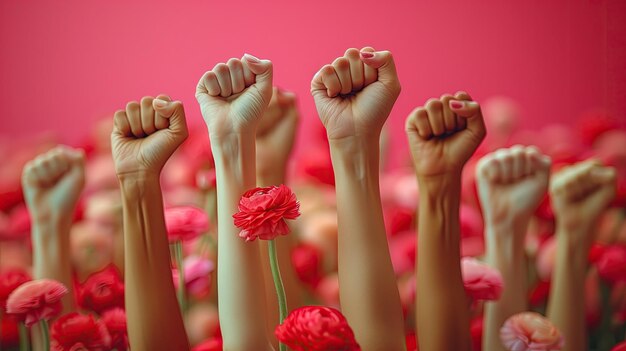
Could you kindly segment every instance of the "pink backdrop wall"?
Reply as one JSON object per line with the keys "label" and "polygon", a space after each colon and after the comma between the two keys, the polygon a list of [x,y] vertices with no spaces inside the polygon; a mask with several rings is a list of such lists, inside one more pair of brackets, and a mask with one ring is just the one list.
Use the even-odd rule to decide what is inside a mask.
{"label": "pink backdrop wall", "polygon": [[267,1],[122,1],[40,0],[40,1],[0,1],[0,95],[2,99],[0,136],[25,136],[48,130],[57,131],[67,142],[75,142],[85,135],[94,121],[125,105],[125,101],[164,92],[185,103],[189,119],[200,127],[200,114],[193,95],[197,78],[216,63],[247,52],[275,61],[275,83],[299,94],[304,118],[299,145],[301,150],[313,126],[320,126],[308,91],[310,79],[317,69],[343,53],[346,48],[369,45],[393,51],[404,88],[390,119],[393,151],[404,148],[403,120],[412,108],[434,95],[465,89],[481,100],[494,95],[507,95],[518,101],[523,109],[523,126],[534,128],[552,121],[569,123],[581,112],[594,107],[606,108],[624,121],[626,99],[626,2],[619,0],[489,1],[305,1],[289,0]]}

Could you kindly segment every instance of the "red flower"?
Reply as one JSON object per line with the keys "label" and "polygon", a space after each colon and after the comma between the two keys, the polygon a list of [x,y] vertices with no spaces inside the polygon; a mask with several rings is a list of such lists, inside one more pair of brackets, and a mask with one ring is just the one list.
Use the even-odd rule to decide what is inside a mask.
{"label": "red flower", "polygon": [[597,260],[596,265],[600,277],[611,284],[622,281],[626,281],[626,246],[620,245],[612,245],[606,247],[600,258]]}
{"label": "red flower", "polygon": [[523,312],[515,315],[506,320],[500,331],[500,337],[503,344],[507,350],[523,351],[544,350],[559,350],[562,348],[564,341],[559,331],[548,319],[537,313],[533,312]]}
{"label": "red flower", "polygon": [[78,303],[82,308],[92,310],[97,313],[100,314],[109,309],[116,308],[124,308],[124,285],[118,272],[114,266],[111,265],[105,269],[89,276],[79,290]]}
{"label": "red flower", "polygon": [[472,343],[472,351],[481,351],[482,349],[483,324],[483,317],[479,316],[471,320],[470,327],[470,331]]}
{"label": "red flower", "polygon": [[18,325],[16,321],[12,319],[8,318],[0,318],[0,345],[9,348],[13,346],[18,346],[19,342],[19,336]]}
{"label": "red flower", "polygon": [[614,346],[611,350],[612,351],[626,351],[626,341],[624,341]]}
{"label": "red flower", "polygon": [[192,240],[201,234],[209,229],[209,222],[207,214],[202,209],[191,206],[182,206],[178,207],[172,207],[165,210],[165,218],[168,235],[169,242]]}
{"label": "red flower", "polygon": [[31,277],[24,271],[18,268],[12,268],[14,269],[7,270],[0,274],[0,303],[3,312],[6,307],[6,303],[9,296],[15,289],[24,283],[30,281]]}
{"label": "red flower", "polygon": [[111,337],[111,348],[120,351],[125,351],[128,349],[129,343],[127,332],[127,323],[125,311],[119,308],[115,308],[105,312],[102,316],[101,320],[105,325]]}
{"label": "red flower", "polygon": [[316,246],[306,243],[301,243],[294,247],[291,253],[291,261],[297,276],[302,282],[312,287],[316,287],[322,278],[322,271],[321,267],[322,259],[322,253]]}
{"label": "red flower", "polygon": [[73,312],[65,315],[61,317],[51,325],[50,331],[51,343],[51,349],[54,351],[70,351],[79,350],[102,351],[108,351],[111,347],[111,338],[105,324],[101,321],[97,320],[91,315],[84,315]]}
{"label": "red flower", "polygon": [[19,321],[23,321],[28,328],[42,319],[47,320],[54,318],[61,312],[62,308],[61,298],[68,293],[68,289],[64,285],[57,281],[48,279],[40,279],[24,283],[11,293],[7,301],[7,313],[14,315]]}
{"label": "red flower", "polygon": [[289,234],[290,230],[286,223],[285,219],[295,219],[300,215],[299,210],[299,204],[294,193],[285,185],[257,188],[250,190],[243,194],[238,206],[239,212],[233,215],[235,226],[242,229],[239,236],[247,241],[252,241],[258,238],[265,240],[271,240],[280,235],[284,235]]}
{"label": "red flower", "polygon": [[321,306],[305,306],[294,310],[288,315],[281,325],[277,326],[275,333],[279,341],[296,351],[329,351],[333,350],[352,351],[358,351],[360,348],[355,339],[353,332],[344,316],[337,310],[332,308]]}
{"label": "red flower", "polygon": [[217,337],[213,337],[197,345],[193,348],[192,347],[192,351],[222,351],[223,349],[223,343],[221,338]]}
{"label": "red flower", "polygon": [[461,260],[461,264],[464,288],[468,296],[474,300],[498,300],[501,294],[503,287],[503,280],[499,271],[484,264],[475,259],[466,257]]}

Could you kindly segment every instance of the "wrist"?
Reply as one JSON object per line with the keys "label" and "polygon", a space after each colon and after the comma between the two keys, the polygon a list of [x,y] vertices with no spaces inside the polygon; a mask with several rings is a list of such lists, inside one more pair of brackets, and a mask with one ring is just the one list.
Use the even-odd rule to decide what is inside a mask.
{"label": "wrist", "polygon": [[341,142],[331,142],[330,147],[331,159],[335,176],[337,182],[341,182],[343,178],[355,181],[364,182],[371,185],[373,180],[378,181],[379,173],[379,153],[380,153],[378,141],[358,139],[348,140],[342,138]]}

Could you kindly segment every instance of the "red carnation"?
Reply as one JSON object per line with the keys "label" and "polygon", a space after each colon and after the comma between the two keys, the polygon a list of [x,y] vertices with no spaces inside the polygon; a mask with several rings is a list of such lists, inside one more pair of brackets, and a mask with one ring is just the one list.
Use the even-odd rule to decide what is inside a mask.
{"label": "red carnation", "polygon": [[80,289],[78,300],[79,304],[82,308],[92,310],[101,315],[105,311],[112,308],[124,308],[124,285],[118,272],[114,265],[107,268],[91,275],[90,275]]}
{"label": "red carnation", "polygon": [[115,349],[118,351],[125,351],[128,349],[129,343],[127,332],[127,323],[125,311],[119,308],[115,308],[105,312],[102,316],[101,320],[105,325],[111,337],[111,348]]}
{"label": "red carnation", "polygon": [[19,321],[23,321],[27,327],[29,327],[41,320],[49,320],[59,315],[62,309],[62,305],[61,298],[68,293],[68,289],[64,285],[57,281],[49,279],[41,279],[23,283],[9,295],[6,306],[6,312],[16,317]]}
{"label": "red carnation", "polygon": [[333,350],[354,351],[359,351],[360,347],[356,341],[353,332],[344,316],[337,310],[329,307],[319,306],[306,306],[295,309],[291,312],[281,325],[277,326],[275,333],[279,341],[296,351],[329,351]]}
{"label": "red carnation", "polygon": [[30,281],[31,277],[26,272],[21,269],[17,268],[13,268],[5,271],[0,274],[0,304],[3,311],[6,307],[6,303],[9,296],[15,289],[24,283]]}
{"label": "red carnation", "polygon": [[600,258],[597,260],[596,265],[599,274],[602,279],[612,284],[622,281],[626,281],[626,246],[620,245],[612,245],[605,248]]}
{"label": "red carnation", "polygon": [[257,188],[250,190],[243,194],[238,206],[239,212],[233,215],[235,226],[242,229],[239,235],[247,241],[252,241],[258,238],[265,240],[271,240],[280,235],[284,235],[289,234],[290,230],[286,223],[285,219],[295,219],[300,215],[299,210],[299,204],[294,193],[284,185],[261,188]]}
{"label": "red carnation", "polygon": [[51,339],[51,350],[56,351],[72,351],[77,350],[106,351],[110,350],[111,344],[111,338],[104,323],[96,319],[91,315],[84,315],[73,312],[65,315],[61,317],[51,325],[50,333]]}
{"label": "red carnation", "polygon": [[178,207],[172,207],[165,210],[165,218],[168,236],[170,243],[177,241],[185,241],[194,239],[209,229],[209,220],[205,211],[199,208],[191,206],[182,206]]}

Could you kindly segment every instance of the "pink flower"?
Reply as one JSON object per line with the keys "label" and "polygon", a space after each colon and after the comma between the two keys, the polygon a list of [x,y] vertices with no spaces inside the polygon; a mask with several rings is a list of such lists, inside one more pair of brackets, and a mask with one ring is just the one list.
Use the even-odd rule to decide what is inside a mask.
{"label": "pink flower", "polygon": [[503,287],[503,282],[502,277],[499,271],[484,264],[475,259],[466,257],[461,260],[461,264],[464,288],[468,296],[473,300],[498,300],[501,294]]}
{"label": "pink flower", "polygon": [[500,336],[503,344],[508,350],[515,351],[537,351],[560,350],[563,345],[563,339],[558,329],[547,319],[538,313],[532,312],[523,312],[510,317],[504,324],[500,331]]}
{"label": "pink flower", "polygon": [[[185,284],[187,291],[197,298],[205,297],[209,292],[211,284],[210,274],[215,270],[215,264],[211,260],[203,258],[199,256],[192,255],[187,257],[183,261]],[[175,288],[178,289],[178,270],[173,269],[173,276]]]}
{"label": "pink flower", "polygon": [[21,269],[17,268],[13,268],[0,273],[0,311],[4,311],[8,297],[15,289],[24,283],[30,281],[31,277],[26,272]]}
{"label": "pink flower", "polygon": [[64,285],[57,281],[49,279],[40,279],[24,283],[12,292],[7,301],[7,313],[15,316],[18,320],[23,321],[27,327],[29,327],[41,320],[49,320],[59,315],[62,309],[61,298],[68,293],[68,289]]}
{"label": "pink flower", "polygon": [[53,323],[50,328],[51,348],[54,351],[72,351],[77,350],[106,351],[110,350],[111,344],[111,338],[105,325],[102,321],[96,319],[91,315],[84,315],[73,312],[65,315],[60,318]]}
{"label": "pink flower", "polygon": [[119,308],[115,308],[105,312],[102,316],[101,320],[105,325],[111,337],[111,347],[119,351],[124,351],[128,349],[129,343],[127,332],[127,323],[125,311]]}
{"label": "pink flower", "polygon": [[192,240],[209,229],[209,222],[207,214],[201,209],[191,206],[169,207],[165,212],[165,218],[169,241],[174,242],[179,240],[183,241]]}
{"label": "pink flower", "polygon": [[286,318],[281,325],[277,326],[275,333],[279,341],[296,351],[318,351],[335,350],[354,351],[361,350],[355,339],[353,332],[344,316],[337,310],[332,308],[320,306],[305,306],[293,310]]}
{"label": "pink flower", "polygon": [[299,210],[299,204],[294,193],[285,185],[257,188],[250,190],[243,194],[238,206],[239,212],[233,215],[235,226],[242,229],[239,236],[247,241],[252,241],[258,238],[265,240],[271,240],[280,235],[284,235],[289,234],[290,230],[286,223],[285,219],[295,219],[300,215]]}

